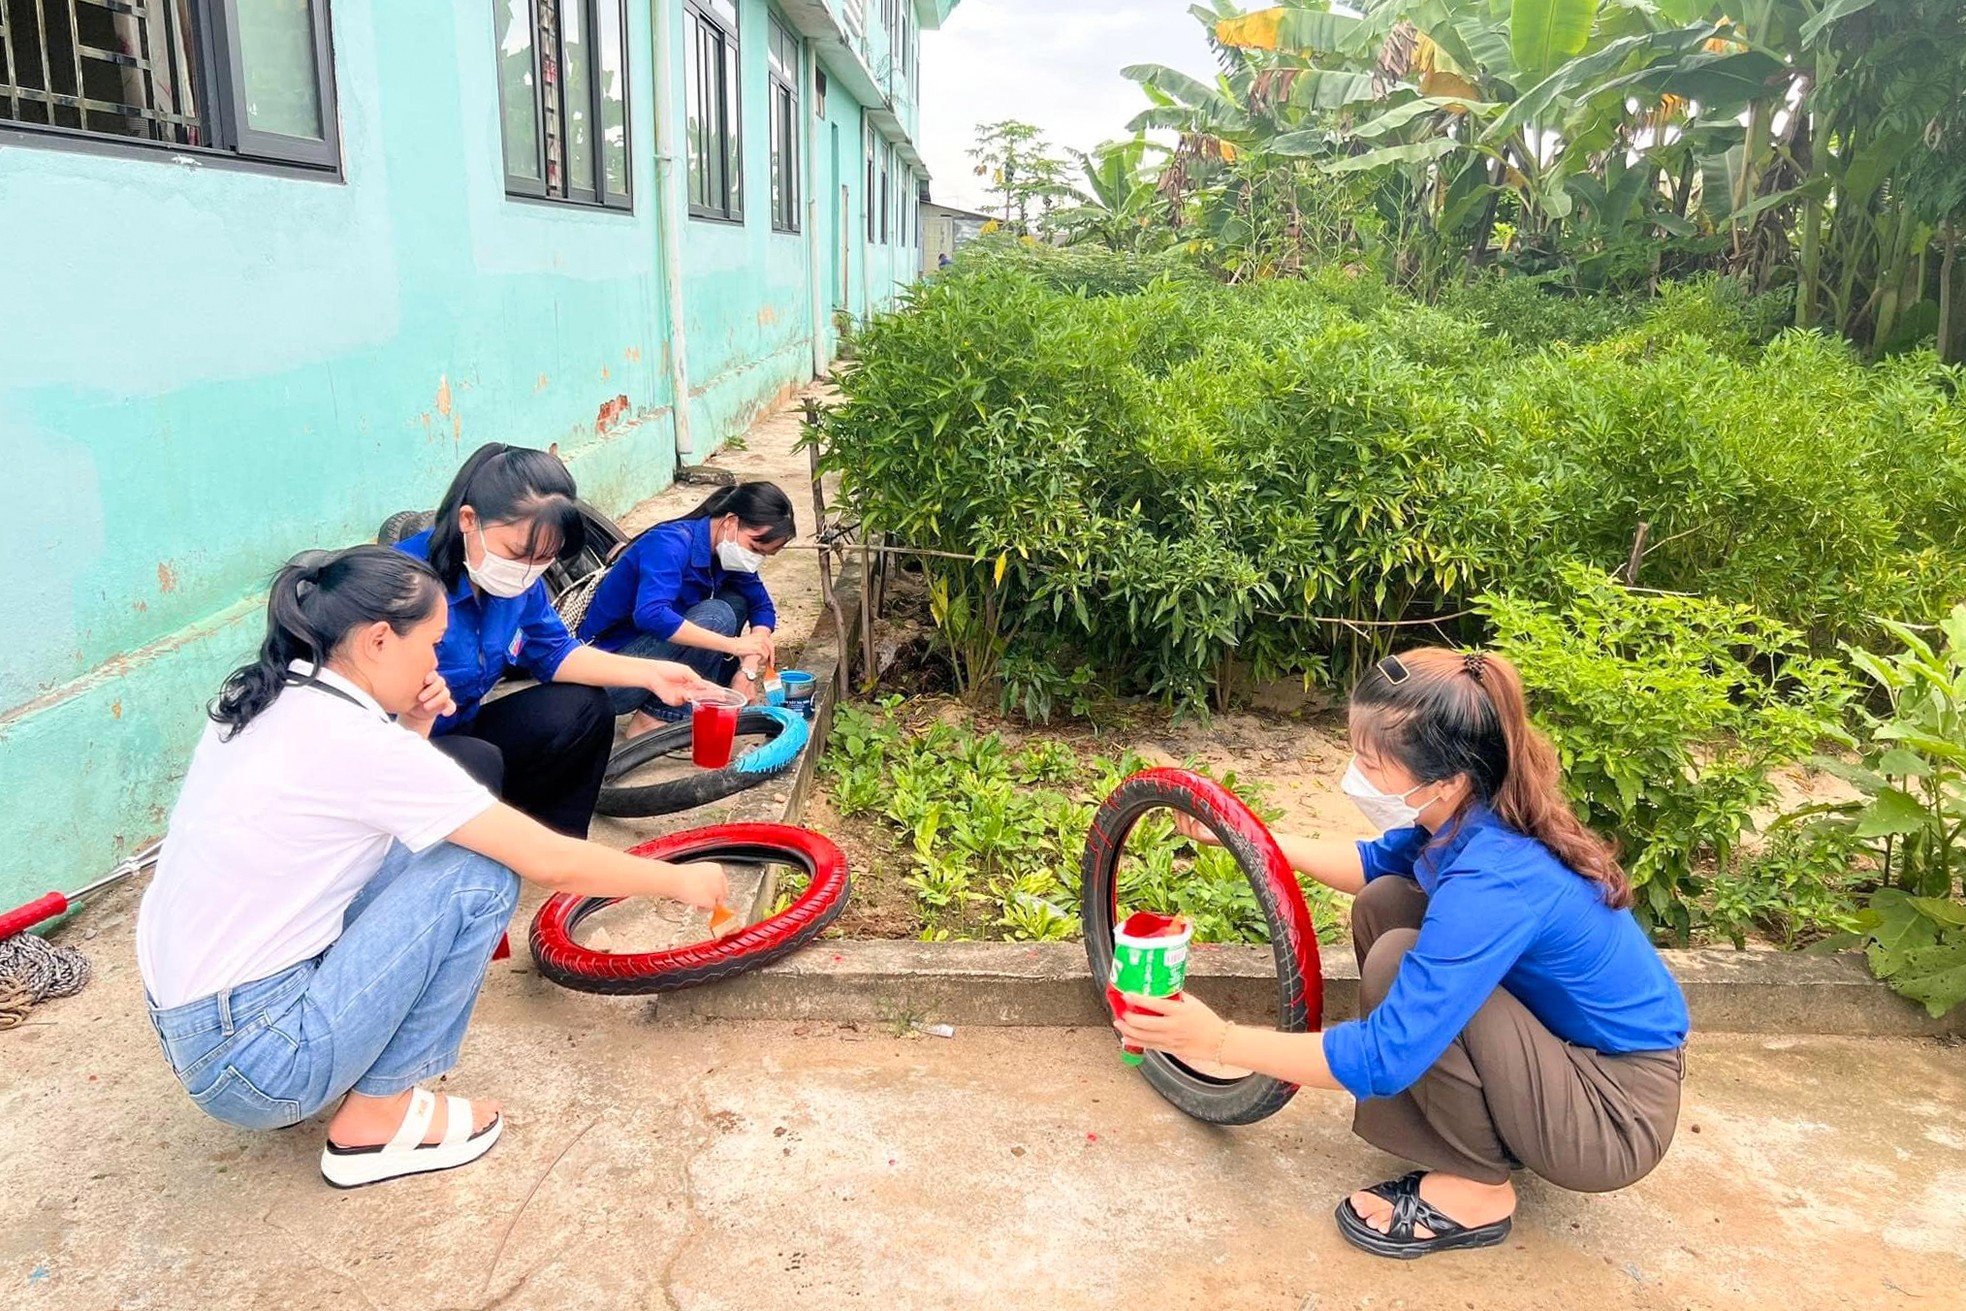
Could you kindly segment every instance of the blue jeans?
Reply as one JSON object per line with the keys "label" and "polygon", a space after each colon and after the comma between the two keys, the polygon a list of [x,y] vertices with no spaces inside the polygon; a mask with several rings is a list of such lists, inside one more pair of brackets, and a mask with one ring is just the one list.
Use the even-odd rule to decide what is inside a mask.
{"label": "blue jeans", "polygon": [[350,1090],[369,1096],[391,1096],[452,1068],[495,946],[512,916],[520,882],[504,865],[455,845],[441,842],[417,856],[398,843],[346,912],[343,933],[324,953],[273,975],[173,1008],[149,1011],[168,1061],[194,1103],[214,1118],[244,1129],[278,1129],[306,1119]]}
{"label": "blue jeans", "polygon": [[[729,686],[739,667],[738,658],[704,648],[687,646],[642,632],[618,649],[621,655],[683,663],[718,686]],[[684,615],[685,621],[725,637],[739,636],[749,619],[748,601],[739,593],[728,589],[691,607]],[[609,690],[615,715],[641,710],[664,720],[679,720],[685,712],[682,708],[670,707],[641,688],[614,688]]]}

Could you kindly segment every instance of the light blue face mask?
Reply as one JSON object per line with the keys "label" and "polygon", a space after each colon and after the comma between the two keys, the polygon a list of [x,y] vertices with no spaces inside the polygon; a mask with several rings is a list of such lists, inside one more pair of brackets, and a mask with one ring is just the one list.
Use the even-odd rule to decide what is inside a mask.
{"label": "light blue face mask", "polygon": [[1341,789],[1353,801],[1368,820],[1383,832],[1415,826],[1424,807],[1411,806],[1407,798],[1428,785],[1422,782],[1400,794],[1387,793],[1375,786],[1363,773],[1354,756],[1341,782]]}

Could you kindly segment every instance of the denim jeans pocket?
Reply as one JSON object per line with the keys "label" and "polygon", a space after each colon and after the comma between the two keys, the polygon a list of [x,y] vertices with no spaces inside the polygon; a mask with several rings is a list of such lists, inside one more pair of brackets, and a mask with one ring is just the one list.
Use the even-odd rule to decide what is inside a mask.
{"label": "denim jeans pocket", "polygon": [[192,1094],[191,1099],[202,1111],[216,1119],[239,1128],[254,1130],[282,1128],[298,1122],[304,1118],[300,1101],[268,1096],[232,1064],[222,1067],[216,1080],[202,1092]]}

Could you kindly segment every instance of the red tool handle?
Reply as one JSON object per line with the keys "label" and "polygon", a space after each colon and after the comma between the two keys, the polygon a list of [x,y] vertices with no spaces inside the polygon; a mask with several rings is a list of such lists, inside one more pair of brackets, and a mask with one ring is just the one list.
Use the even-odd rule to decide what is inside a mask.
{"label": "red tool handle", "polygon": [[0,916],[0,942],[37,924],[65,913],[71,904],[64,894],[57,892],[50,892],[38,898]]}

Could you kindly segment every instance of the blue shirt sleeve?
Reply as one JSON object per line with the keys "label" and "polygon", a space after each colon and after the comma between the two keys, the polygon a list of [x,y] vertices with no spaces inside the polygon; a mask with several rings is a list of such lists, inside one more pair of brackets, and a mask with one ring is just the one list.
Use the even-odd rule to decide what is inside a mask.
{"label": "blue shirt sleeve", "polygon": [[1413,878],[1416,859],[1426,846],[1427,835],[1416,826],[1388,831],[1376,840],[1360,840],[1357,845],[1363,867],[1365,881],[1369,883],[1376,878],[1388,875]]}
{"label": "blue shirt sleeve", "polygon": [[1333,1077],[1357,1098],[1389,1097],[1411,1088],[1439,1058],[1487,1000],[1533,939],[1541,919],[1515,871],[1472,868],[1443,875],[1431,897],[1415,946],[1404,956],[1388,996],[1363,1019],[1334,1026],[1323,1035],[1323,1050]]}
{"label": "blue shirt sleeve", "polygon": [[633,623],[637,630],[665,641],[671,638],[685,620],[676,607],[690,547],[690,538],[667,532],[650,533],[636,561],[638,578],[633,609]]}
{"label": "blue shirt sleeve", "polygon": [[525,607],[519,625],[522,638],[517,661],[530,675],[541,682],[551,682],[566,657],[579,646],[552,605],[543,582],[536,582],[521,599]]}

